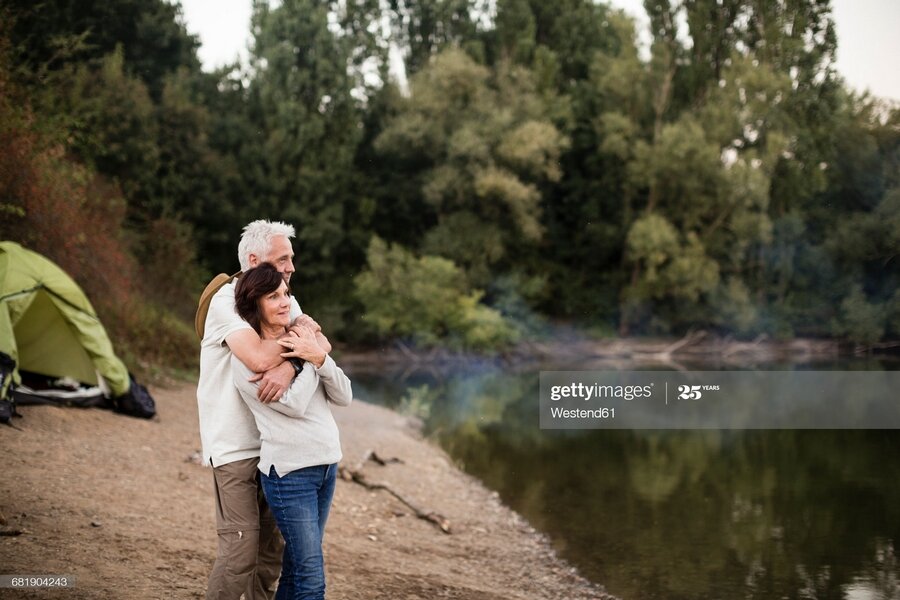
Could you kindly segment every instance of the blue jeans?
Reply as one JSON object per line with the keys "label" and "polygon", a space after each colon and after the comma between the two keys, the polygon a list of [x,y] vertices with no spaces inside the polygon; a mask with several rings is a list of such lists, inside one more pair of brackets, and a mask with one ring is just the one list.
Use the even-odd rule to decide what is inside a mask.
{"label": "blue jeans", "polygon": [[285,541],[281,574],[275,600],[325,600],[325,577],[322,550],[322,539],[335,488],[337,464],[308,467],[296,470],[279,477],[273,466],[268,475],[261,474],[261,482],[267,501]]}

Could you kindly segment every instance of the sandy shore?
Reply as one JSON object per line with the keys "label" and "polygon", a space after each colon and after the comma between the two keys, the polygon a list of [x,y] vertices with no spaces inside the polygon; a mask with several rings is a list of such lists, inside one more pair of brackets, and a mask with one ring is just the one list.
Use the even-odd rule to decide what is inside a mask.
{"label": "sandy shore", "polygon": [[[103,411],[45,407],[19,407],[24,418],[13,420],[19,429],[0,427],[0,440],[5,466],[0,488],[0,573],[75,575],[77,587],[67,590],[2,592],[0,596],[16,598],[203,598],[216,547],[211,472],[190,459],[199,450],[195,387],[153,388],[160,416],[147,422]],[[342,434],[345,466],[355,467],[370,450],[403,461],[381,465],[368,461],[360,468],[369,481],[385,483],[419,508],[439,513],[449,521],[452,533],[444,534],[385,491],[371,491],[354,482],[339,480],[325,541],[329,599],[425,599],[442,598],[490,600],[612,598],[587,582],[554,555],[545,539],[476,480],[459,471],[439,448],[422,439],[405,418],[379,407],[356,401],[349,409],[334,409]]]}

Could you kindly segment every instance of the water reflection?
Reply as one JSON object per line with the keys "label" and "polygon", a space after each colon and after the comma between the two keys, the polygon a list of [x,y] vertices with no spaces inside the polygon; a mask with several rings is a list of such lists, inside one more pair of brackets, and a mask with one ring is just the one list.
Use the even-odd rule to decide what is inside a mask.
{"label": "water reflection", "polygon": [[[520,374],[485,365],[462,372],[414,374],[404,377],[353,371],[354,390],[365,400],[418,413],[425,418],[426,430],[463,468],[500,493],[503,500],[550,537],[561,554],[588,576],[623,598],[676,599],[739,598],[900,599],[895,549],[900,533],[900,431],[541,431],[537,421],[538,368]],[[876,362],[832,367],[881,368]]]}

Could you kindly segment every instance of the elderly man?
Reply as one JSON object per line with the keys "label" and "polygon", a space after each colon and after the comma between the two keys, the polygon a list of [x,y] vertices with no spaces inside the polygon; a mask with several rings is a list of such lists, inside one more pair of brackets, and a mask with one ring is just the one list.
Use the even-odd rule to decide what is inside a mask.
{"label": "elderly man", "polygon": [[[200,375],[197,392],[203,461],[213,467],[218,543],[217,557],[208,582],[206,599],[237,600],[245,593],[246,600],[271,600],[274,596],[273,588],[279,577],[284,543],[259,486],[258,463],[260,452],[260,436],[253,417],[234,385],[231,370],[231,353],[254,370],[259,381],[259,402],[275,402],[290,385],[297,372],[297,367],[281,358],[283,347],[273,341],[262,341],[253,328],[236,314],[234,298],[235,281],[223,286],[211,299],[201,343]],[[294,235],[294,227],[283,223],[257,220],[244,227],[238,251],[241,270],[247,270],[263,262],[272,263],[288,283],[294,269],[291,239]],[[312,328],[324,349],[331,349],[315,321],[302,313],[296,300],[292,298],[291,315],[293,325]]]}

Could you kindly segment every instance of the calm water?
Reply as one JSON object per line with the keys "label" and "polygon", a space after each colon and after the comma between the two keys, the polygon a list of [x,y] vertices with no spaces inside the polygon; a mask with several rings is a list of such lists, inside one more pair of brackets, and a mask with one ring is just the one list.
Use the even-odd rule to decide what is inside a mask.
{"label": "calm water", "polygon": [[[539,365],[519,373],[486,364],[455,371],[402,373],[350,371],[357,397],[424,417],[426,433],[438,442],[464,470],[478,477],[552,540],[558,552],[585,575],[625,599],[814,599],[883,600],[900,598],[900,431],[555,431],[539,430],[537,413]],[[897,362],[858,361],[804,366],[811,369],[898,369]],[[693,364],[695,371],[711,368]]]}

